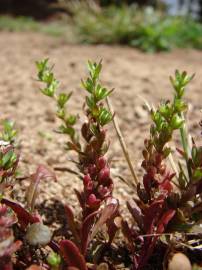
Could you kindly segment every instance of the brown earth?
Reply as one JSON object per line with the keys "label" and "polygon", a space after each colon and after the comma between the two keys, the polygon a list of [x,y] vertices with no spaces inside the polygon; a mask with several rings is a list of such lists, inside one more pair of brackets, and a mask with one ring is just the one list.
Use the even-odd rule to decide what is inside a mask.
{"label": "brown earth", "polygon": [[[161,53],[152,55],[142,53],[132,48],[122,47],[69,45],[59,39],[49,38],[39,34],[27,33],[14,33],[0,32],[0,64],[1,68],[0,85],[0,93],[1,119],[8,118],[15,120],[19,133],[19,139],[21,147],[21,169],[24,175],[33,172],[39,163],[48,164],[51,168],[58,167],[74,168],[73,163],[67,160],[75,156],[71,153],[66,153],[64,149],[65,138],[53,132],[59,124],[54,115],[55,107],[51,99],[44,97],[38,89],[39,85],[36,79],[35,61],[44,58],[50,58],[50,62],[55,64],[55,72],[61,83],[61,89],[75,92],[69,104],[69,110],[74,112],[81,113],[84,93],[80,88],[80,78],[86,76],[86,69],[85,65],[88,59],[96,60],[103,59],[103,69],[102,80],[105,85],[115,90],[111,98],[114,108],[119,119],[120,127],[127,143],[134,166],[140,176],[141,154],[144,138],[148,137],[149,123],[149,115],[145,109],[142,98],[147,100],[149,104],[157,105],[161,99],[171,98],[172,90],[168,78],[176,69],[185,70],[196,75],[187,92],[187,98],[191,103],[189,117],[189,125],[193,135],[200,138],[200,131],[198,124],[200,119],[202,78],[202,52],[191,50],[177,50],[170,53]],[[47,182],[41,183],[41,193],[37,203],[41,203],[45,198],[49,202],[62,199],[63,202],[67,202],[74,206],[76,202],[73,190],[76,186],[80,189],[81,183],[75,176],[68,173],[56,172],[58,179],[57,183]],[[115,185],[115,193],[122,203],[124,199],[129,199],[134,191],[116,177],[119,175],[132,180],[112,125],[108,129],[111,142],[110,154],[113,158],[112,169]],[[23,201],[24,194],[19,190],[24,191],[29,182],[25,182],[16,184],[14,195]]]}

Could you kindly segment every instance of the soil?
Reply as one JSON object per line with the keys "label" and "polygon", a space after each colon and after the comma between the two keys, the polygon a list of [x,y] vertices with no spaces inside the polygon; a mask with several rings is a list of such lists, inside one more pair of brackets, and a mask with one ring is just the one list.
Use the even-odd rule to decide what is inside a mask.
{"label": "soil", "polygon": [[[131,48],[115,46],[111,47],[103,45],[95,46],[67,45],[62,39],[51,38],[35,33],[14,33],[0,32],[0,64],[1,68],[0,87],[0,95],[1,119],[8,118],[14,120],[19,131],[19,140],[21,151],[21,158],[20,167],[23,175],[34,172],[38,164],[47,164],[52,170],[56,167],[67,167],[75,170],[74,164],[68,160],[77,158],[71,153],[67,153],[64,149],[66,138],[53,132],[59,124],[55,116],[55,105],[52,100],[42,95],[39,90],[40,85],[36,80],[36,74],[35,61],[48,57],[51,63],[55,64],[55,74],[61,82],[61,90],[66,91],[75,91],[69,105],[69,111],[81,114],[85,93],[80,87],[80,79],[86,76],[86,63],[88,59],[97,60],[103,59],[103,66],[102,81],[108,88],[115,88],[111,100],[119,122],[121,130],[128,146],[131,158],[139,177],[142,175],[141,169],[142,151],[144,139],[148,136],[150,119],[144,104],[144,100],[155,107],[163,99],[168,99],[172,97],[172,90],[168,76],[173,74],[176,69],[185,70],[191,73],[196,73],[196,77],[188,88],[186,98],[191,103],[188,117],[190,131],[196,138],[200,138],[200,128],[198,124],[201,118],[202,62],[202,52],[191,50],[176,50],[172,52],[155,54],[146,54]],[[57,218],[55,212],[61,208],[60,200],[75,207],[77,203],[73,190],[76,188],[80,189],[81,183],[77,177],[69,173],[56,171],[58,182],[43,181],[40,185],[41,191],[37,201],[47,223],[51,223],[53,218]],[[130,198],[135,192],[119,179],[118,175],[133,181],[124,158],[114,129],[112,125],[108,127],[111,144],[109,154],[112,159],[112,173],[115,184],[115,195],[120,199],[122,212],[127,215],[123,201]],[[16,184],[13,195],[23,202],[25,188],[29,182],[25,181]],[[49,208],[51,204],[55,204],[55,208]],[[80,118],[81,122],[85,119]]]}

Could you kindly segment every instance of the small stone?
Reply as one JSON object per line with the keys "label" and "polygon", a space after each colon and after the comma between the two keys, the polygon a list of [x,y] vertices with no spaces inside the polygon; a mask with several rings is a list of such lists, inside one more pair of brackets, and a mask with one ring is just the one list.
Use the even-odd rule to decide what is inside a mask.
{"label": "small stone", "polygon": [[45,245],[49,243],[52,237],[52,233],[49,228],[49,227],[39,222],[38,223],[34,223],[29,226],[26,233],[26,239],[29,243],[31,245]]}
{"label": "small stone", "polygon": [[108,270],[109,268],[107,263],[101,263],[97,266],[97,270]]}
{"label": "small stone", "polygon": [[190,261],[187,256],[182,253],[176,253],[171,259],[168,265],[168,270],[192,270],[192,267]]}

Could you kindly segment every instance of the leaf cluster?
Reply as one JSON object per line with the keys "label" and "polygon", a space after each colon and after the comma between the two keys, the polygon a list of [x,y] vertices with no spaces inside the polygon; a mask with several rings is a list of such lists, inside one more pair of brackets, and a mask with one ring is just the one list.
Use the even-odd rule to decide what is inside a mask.
{"label": "leaf cluster", "polygon": [[70,98],[72,93],[71,92],[67,94],[62,92],[62,93],[57,94],[59,86],[59,81],[56,79],[54,74],[52,70],[53,68],[48,65],[48,59],[44,59],[44,60],[37,62],[36,63],[37,68],[38,72],[38,80],[45,85],[45,87],[41,89],[40,89],[43,94],[54,99],[57,105],[57,117],[62,120],[62,123],[58,131],[63,134],[69,135],[70,137],[72,142],[76,142],[78,138],[76,138],[76,132],[74,127],[77,121],[77,116],[72,114],[67,113],[67,104]]}
{"label": "leaf cluster", "polygon": [[90,61],[88,61],[88,65],[89,77],[84,82],[82,79],[82,85],[83,87],[90,95],[86,97],[86,103],[88,107],[90,116],[95,119],[95,120],[99,125],[103,126],[107,124],[112,120],[112,116],[110,112],[105,108],[101,102],[102,101],[106,99],[112,92],[114,90],[109,90],[101,85],[99,82],[99,78],[102,67],[102,63],[101,60],[98,64]]}

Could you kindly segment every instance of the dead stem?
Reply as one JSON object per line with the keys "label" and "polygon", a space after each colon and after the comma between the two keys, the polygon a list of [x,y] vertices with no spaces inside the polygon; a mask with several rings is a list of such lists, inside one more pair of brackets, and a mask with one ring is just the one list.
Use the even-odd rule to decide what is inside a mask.
{"label": "dead stem", "polygon": [[114,127],[116,131],[117,135],[118,138],[123,152],[128,165],[132,175],[133,179],[135,183],[132,183],[135,188],[139,182],[136,174],[131,161],[127,147],[121,132],[119,126],[116,115],[115,116],[114,111],[111,103],[109,97],[107,97],[107,104],[109,109],[112,114],[113,116],[114,114],[113,121]]}

